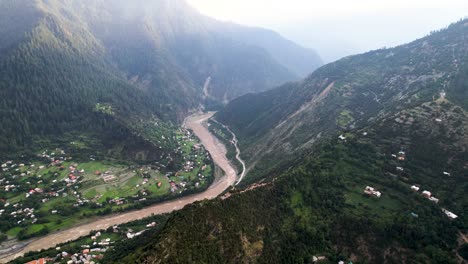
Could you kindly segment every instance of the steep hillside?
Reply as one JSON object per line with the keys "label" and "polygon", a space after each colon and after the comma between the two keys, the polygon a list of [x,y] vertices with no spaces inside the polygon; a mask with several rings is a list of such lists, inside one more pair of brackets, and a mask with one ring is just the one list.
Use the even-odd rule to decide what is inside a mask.
{"label": "steep hillside", "polygon": [[[60,135],[77,132],[92,131],[105,137],[106,131],[125,129],[119,121],[136,114],[150,115],[150,110],[155,101],[128,84],[115,69],[106,64],[104,48],[85,30],[78,25],[62,22],[58,17],[45,13],[38,7],[31,20],[38,21],[30,31],[19,35],[22,40],[15,46],[6,47],[0,59],[0,75],[1,111],[0,118],[3,124],[1,129],[2,139],[1,149],[3,153],[11,151],[18,147],[33,148],[32,144],[37,142],[34,136],[53,135]],[[103,115],[94,109],[97,103],[109,104],[116,115]]]}
{"label": "steep hillside", "polygon": [[[276,59],[280,53],[279,49],[271,49],[270,46],[275,45],[301,55],[307,52],[313,53],[276,35],[268,40],[277,44],[258,43],[251,35],[232,36],[227,34],[231,26],[201,15],[182,0],[170,1],[164,0],[144,1],[140,0],[131,2],[102,0],[98,1],[72,1],[55,1],[52,6],[65,5],[68,10],[72,10],[106,46],[119,67],[127,74],[129,79],[144,87],[153,87],[159,85],[158,81],[168,79],[166,86],[172,86],[179,83],[167,77],[173,75],[186,81],[190,81],[199,96],[208,77],[212,77],[207,90],[210,96],[218,100],[227,101],[245,93],[263,91],[297,77],[290,68],[300,67],[311,58],[309,70],[313,70],[321,62],[319,58],[296,56],[288,62]],[[238,26],[236,30],[240,33],[251,31],[250,29]],[[168,89],[160,89],[159,93],[169,93]],[[260,33],[269,31],[258,29]]]}
{"label": "steep hillside", "polygon": [[302,82],[286,84],[269,92],[244,96],[231,102],[216,118],[230,125],[241,140],[244,158],[248,158],[251,168],[244,189],[234,188],[216,200],[198,202],[172,214],[161,228],[147,233],[145,239],[125,240],[106,253],[105,263],[313,263],[336,263],[340,261],[359,263],[462,263],[467,261],[468,199],[466,195],[468,176],[468,116],[466,87],[468,44],[465,40],[468,22],[462,21],[427,37],[394,49],[380,50],[348,58],[320,68]]}
{"label": "steep hillside", "polygon": [[297,83],[290,83],[276,89],[263,93],[244,96],[233,101],[221,112],[217,115],[217,119],[229,125],[239,136],[244,155],[249,161],[253,174],[259,176],[268,174],[279,160],[287,161],[298,150],[307,149],[315,144],[319,138],[331,132],[359,127],[372,123],[374,119],[392,115],[399,110],[435,100],[443,90],[447,99],[466,109],[467,96],[466,75],[468,44],[465,39],[468,32],[468,21],[464,20],[409,44],[390,49],[378,50],[346,58],[320,68],[304,80]]}
{"label": "steep hillside", "polygon": [[[92,0],[80,1],[37,0],[33,1],[0,1],[0,77],[1,81],[0,118],[4,124],[1,131],[3,141],[0,147],[2,153],[30,147],[44,137],[52,140],[65,133],[92,133],[106,138],[106,132],[114,130],[128,130],[135,119],[141,120],[156,118],[164,121],[179,122],[193,109],[225,103],[232,99],[245,93],[263,91],[297,77],[261,46],[246,44],[245,38],[239,40],[219,34],[223,24],[203,16],[195,11],[182,0],[128,1]],[[112,114],[103,118],[95,108],[98,103],[112,108]]]}
{"label": "steep hillside", "polygon": [[[391,115],[380,117],[369,125],[330,135],[316,145],[313,150],[299,153],[286,169],[276,167],[276,177],[270,182],[254,184],[245,189],[233,190],[217,200],[196,204],[174,214],[160,232],[151,234],[152,238],[142,244],[137,241],[125,241],[117,248],[125,250],[108,252],[105,260],[114,263],[121,261],[132,263],[180,263],[189,262],[212,263],[311,263],[315,257],[321,259],[322,263],[336,263],[341,260],[361,263],[463,263],[463,249],[466,245],[461,236],[466,236],[468,224],[468,200],[465,194],[468,182],[468,158],[466,150],[468,146],[468,112],[444,98],[406,108]],[[363,193],[368,185],[379,192],[378,196]],[[455,219],[451,219],[444,210],[456,214]],[[430,192],[432,200],[422,194],[425,190]]]}
{"label": "steep hillside", "polygon": [[[290,169],[282,170],[272,182],[251,185],[246,189],[235,189],[215,200],[199,202],[172,214],[164,225],[146,232],[142,238],[121,241],[104,256],[103,263],[310,263],[319,258],[321,263],[336,263],[341,260],[361,263],[463,263],[463,250],[467,245],[460,237],[467,232],[468,218],[464,212],[468,210],[468,201],[466,196],[468,165],[465,149],[468,145],[466,134],[468,127],[468,112],[444,100],[440,99],[431,103],[426,103],[400,111],[393,116],[380,119],[370,126],[350,130],[344,134],[345,140],[339,139],[337,134],[318,144],[313,152],[307,152],[297,156]],[[52,249],[41,253],[34,253],[13,263],[20,263],[40,257],[57,255],[57,250]],[[381,192],[379,197],[363,193],[368,185]],[[425,190],[431,191],[432,197],[438,199],[437,204],[422,195]],[[457,215],[457,219],[450,219],[442,209],[449,210]]]}
{"label": "steep hillside", "polygon": [[[132,242],[123,242],[130,251],[109,252],[106,257],[107,261],[116,263],[123,260],[130,263],[183,263],[187,262],[224,263],[311,263],[314,256],[323,258],[323,263],[336,263],[340,260],[351,261],[355,263],[463,263],[456,251],[464,245],[458,241],[459,232],[466,233],[468,200],[464,194],[467,184],[468,167],[466,153],[459,150],[468,146],[465,135],[468,128],[468,113],[458,108],[453,112],[455,106],[439,102],[432,104],[424,104],[397,114],[415,118],[413,123],[402,123],[392,118],[379,120],[376,125],[346,132],[346,140],[339,139],[338,134],[318,145],[313,153],[305,153],[299,156],[289,169],[280,173],[273,182],[251,186],[248,190],[233,191],[218,200],[196,204],[174,214],[163,229],[143,245],[132,247]],[[370,186],[382,193],[380,197],[364,194],[365,186]],[[429,190],[439,201],[435,203],[422,196],[422,190]],[[446,209],[458,215],[457,219],[451,220],[441,209]],[[434,126],[436,116],[444,121]],[[411,190],[412,185],[419,186],[419,191]],[[453,141],[454,137],[462,137],[461,141]],[[451,175],[444,175],[447,170]]]}

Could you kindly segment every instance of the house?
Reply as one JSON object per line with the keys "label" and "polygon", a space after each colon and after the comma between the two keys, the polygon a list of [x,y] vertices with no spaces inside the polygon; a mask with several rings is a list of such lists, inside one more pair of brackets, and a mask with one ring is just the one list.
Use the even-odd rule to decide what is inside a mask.
{"label": "house", "polygon": [[365,190],[364,188],[364,193],[368,194],[369,195],[376,196],[374,197],[380,198],[381,196],[381,192],[378,191],[372,187],[368,186],[366,186]]}
{"label": "house", "polygon": [[447,172],[443,172],[443,174],[447,176],[451,176],[451,174]]}
{"label": "house", "polygon": [[152,227],[156,226],[156,222],[152,222],[152,223],[146,225],[146,227],[149,227],[147,228]]}
{"label": "house", "polygon": [[418,218],[419,216],[419,215],[413,212],[412,211],[410,215],[413,217]]}
{"label": "house", "polygon": [[401,167],[396,167],[396,169],[400,171],[404,171],[405,170]]}
{"label": "house", "polygon": [[442,122],[442,120],[438,118],[434,120],[437,122]]}
{"label": "house", "polygon": [[437,204],[439,201],[440,200],[434,197],[430,197],[429,200]]}
{"label": "house", "polygon": [[413,185],[412,187],[411,185],[411,190],[415,191],[415,192],[419,191],[420,187],[419,187],[415,185]]}
{"label": "house", "polygon": [[432,192],[430,192],[426,190],[422,192],[422,196],[426,198],[430,198],[432,194],[430,193]]}
{"label": "house", "polygon": [[339,138],[340,140],[344,140],[347,138],[343,135],[340,135]]}
{"label": "house", "polygon": [[445,209],[442,209],[442,210],[449,218],[454,219],[458,218],[459,217],[455,214]]}
{"label": "house", "polygon": [[45,264],[49,262],[50,263],[53,263],[51,262],[52,260],[53,259],[46,258],[42,258],[40,259],[31,261],[26,263],[27,264]]}

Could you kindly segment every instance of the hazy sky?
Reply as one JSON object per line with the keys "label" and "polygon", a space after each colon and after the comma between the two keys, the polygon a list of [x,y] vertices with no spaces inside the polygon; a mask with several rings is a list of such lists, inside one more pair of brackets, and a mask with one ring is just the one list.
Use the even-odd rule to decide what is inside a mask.
{"label": "hazy sky", "polygon": [[190,4],[197,8],[200,12],[223,21],[230,21],[246,25],[263,27],[275,30],[284,36],[304,46],[316,49],[325,61],[331,61],[340,57],[383,47],[389,47],[405,43],[424,36],[433,30],[439,29],[468,15],[468,0],[319,0],[187,0]]}

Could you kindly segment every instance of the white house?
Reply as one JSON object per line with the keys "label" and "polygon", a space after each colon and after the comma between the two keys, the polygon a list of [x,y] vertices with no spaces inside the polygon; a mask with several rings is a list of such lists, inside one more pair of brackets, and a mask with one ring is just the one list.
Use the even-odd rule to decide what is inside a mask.
{"label": "white house", "polygon": [[430,193],[432,192],[430,192],[426,190],[422,192],[422,195],[427,198],[430,198],[432,194]]}
{"label": "white house", "polygon": [[442,209],[442,210],[449,218],[454,219],[458,218],[459,217],[455,214],[445,209]]}
{"label": "white house", "polygon": [[380,192],[376,190],[372,187],[368,186],[367,185],[364,191],[364,193],[368,194],[369,195],[376,196],[374,197],[380,198],[381,196],[381,192]]}

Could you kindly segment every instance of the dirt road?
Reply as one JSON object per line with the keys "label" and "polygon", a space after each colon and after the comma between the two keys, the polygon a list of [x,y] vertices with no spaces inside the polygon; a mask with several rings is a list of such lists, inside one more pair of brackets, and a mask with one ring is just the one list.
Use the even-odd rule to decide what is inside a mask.
{"label": "dirt road", "polygon": [[244,177],[246,173],[246,165],[244,161],[242,160],[240,156],[241,154],[240,150],[238,146],[238,141],[236,136],[234,132],[227,126],[213,119],[213,121],[217,123],[227,130],[232,134],[233,138],[231,141],[231,142],[234,146],[236,150],[236,159],[241,163],[242,167],[242,172],[241,172],[235,185],[237,185],[241,182]]}
{"label": "dirt road", "polygon": [[181,209],[185,206],[194,202],[206,199],[212,199],[216,197],[230,186],[234,185],[236,181],[236,171],[230,164],[226,156],[226,147],[216,139],[208,130],[203,123],[211,117],[214,113],[205,113],[207,114],[196,115],[188,117],[185,122],[185,126],[193,130],[196,136],[198,136],[205,147],[211,155],[213,160],[226,174],[216,181],[205,191],[201,193],[188,196],[155,205],[136,211],[114,215],[106,216],[96,221],[61,231],[33,240],[16,253],[6,256],[0,256],[0,263],[5,263],[23,255],[27,252],[40,250],[49,248],[61,243],[73,240],[86,235],[95,230],[105,229],[111,226],[117,225],[157,214],[167,213]]}

